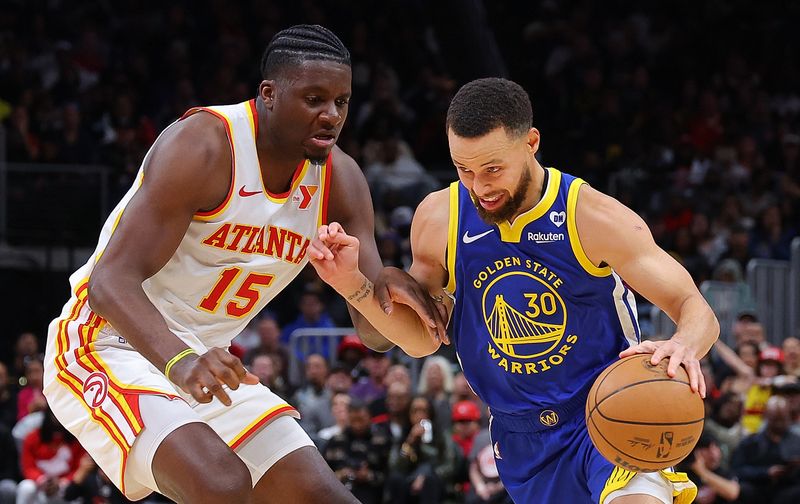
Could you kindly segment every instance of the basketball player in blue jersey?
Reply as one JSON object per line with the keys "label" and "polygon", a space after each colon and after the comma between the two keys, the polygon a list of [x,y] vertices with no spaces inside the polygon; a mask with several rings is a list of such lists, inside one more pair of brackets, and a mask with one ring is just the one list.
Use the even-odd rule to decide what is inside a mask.
{"label": "basketball player in blue jersey", "polygon": [[[718,322],[685,269],[656,245],[644,221],[630,209],[565,172],[541,166],[535,156],[540,145],[540,132],[532,126],[532,107],[526,92],[516,83],[491,77],[463,85],[452,101],[447,116],[448,145],[460,179],[447,189],[430,194],[417,209],[412,226],[413,263],[409,272],[429,289],[453,321],[453,340],[463,371],[474,391],[491,409],[490,431],[501,479],[515,502],[630,504],[691,502],[697,490],[684,475],[671,472],[637,473],[613,467],[592,445],[583,419],[586,394],[599,373],[618,358],[640,353],[652,353],[652,364],[668,359],[668,373],[673,377],[678,366],[686,367],[692,390],[704,397],[706,389],[698,361],[718,338]],[[337,223],[322,227],[308,251],[319,274],[368,318],[379,331],[414,357],[435,353],[440,343],[428,337],[418,316],[399,305],[387,315],[373,293],[377,287],[357,271],[358,240]],[[677,332],[667,341],[641,341],[632,289],[651,300],[677,322]]]}
{"label": "basketball player in blue jersey", "polygon": [[[267,47],[261,65],[262,78],[256,98],[237,104],[192,109],[162,133],[144,159],[136,181],[106,222],[92,258],[71,276],[72,298],[49,327],[44,391],[51,408],[126,496],[136,501],[156,490],[178,502],[194,504],[292,502],[357,502],[334,475],[295,419],[297,412],[267,388],[226,350],[232,338],[307,265],[306,250],[321,223],[340,219],[362,242],[359,264],[368,277],[385,286],[386,298],[413,306],[435,332],[444,328],[430,295],[402,270],[384,270],[374,240],[371,199],[364,175],[356,163],[334,145],[347,116],[351,87],[350,53],[333,33],[320,26],[300,25],[278,32]],[[357,330],[368,346],[384,350],[389,344],[358,312],[352,311]]]}

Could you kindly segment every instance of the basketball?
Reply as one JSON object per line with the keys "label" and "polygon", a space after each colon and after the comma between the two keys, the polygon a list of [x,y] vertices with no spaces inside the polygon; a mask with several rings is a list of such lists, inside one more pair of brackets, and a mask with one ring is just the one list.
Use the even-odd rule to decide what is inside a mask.
{"label": "basketball", "polygon": [[590,390],[586,405],[586,424],[593,444],[606,459],[618,466],[631,471],[650,472],[661,470],[677,464],[691,452],[699,438],[704,425],[704,406],[699,394],[692,392],[686,370],[681,365],[673,379],[667,375],[668,359],[664,359],[655,367],[650,362],[652,354],[640,354],[622,359],[608,366],[598,377]]}

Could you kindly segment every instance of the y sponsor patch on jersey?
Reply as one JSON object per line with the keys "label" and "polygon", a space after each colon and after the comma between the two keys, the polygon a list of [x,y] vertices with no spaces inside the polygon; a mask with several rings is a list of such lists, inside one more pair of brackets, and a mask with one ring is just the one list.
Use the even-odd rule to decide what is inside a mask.
{"label": "y sponsor patch on jersey", "polygon": [[300,210],[304,210],[308,209],[313,198],[318,189],[318,185],[300,185],[298,188],[300,192],[296,192],[292,197],[292,201],[298,203],[298,207]]}

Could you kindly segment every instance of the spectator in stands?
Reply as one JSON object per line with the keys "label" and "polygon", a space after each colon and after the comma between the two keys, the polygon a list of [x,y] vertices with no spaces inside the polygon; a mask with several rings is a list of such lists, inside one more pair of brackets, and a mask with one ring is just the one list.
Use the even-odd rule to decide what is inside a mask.
{"label": "spectator in stands", "polygon": [[43,502],[52,504],[65,502],[63,498],[63,491],[71,480],[85,452],[77,441],[58,421],[48,407],[45,412],[41,427],[33,431],[25,438],[21,452],[21,464],[23,480],[19,484],[17,490],[17,504],[31,504]]}
{"label": "spectator in stands", "polygon": [[731,230],[728,236],[726,250],[721,257],[722,260],[729,259],[735,261],[738,265],[741,272],[746,271],[747,264],[751,258],[750,251],[750,230],[741,223],[734,226]]}
{"label": "spectator in stands", "polygon": [[0,361],[0,427],[5,427],[10,430],[17,421],[17,400],[15,387],[9,381],[8,369],[4,363]]}
{"label": "spectator in stands", "polygon": [[349,425],[341,434],[335,435],[328,441],[323,454],[325,459],[338,478],[362,504],[378,504],[382,502],[383,487],[386,473],[390,441],[389,434],[383,427],[372,424],[367,404],[354,398],[349,407]]}
{"label": "spectator in stands", "polygon": [[740,486],[737,480],[721,467],[722,453],[720,448],[711,435],[703,434],[700,438],[692,453],[681,463],[682,471],[688,472],[690,478],[698,487],[698,492],[695,502],[699,504],[720,504],[737,501],[740,493]]}
{"label": "spectator in stands", "polygon": [[362,361],[363,366],[367,369],[368,376],[361,379],[353,385],[350,392],[352,396],[368,404],[373,401],[381,397],[385,396],[386,388],[384,380],[390,364],[387,354],[370,350],[367,355]]}
{"label": "spectator in stands", "polygon": [[42,410],[46,407],[46,401],[42,392],[43,386],[43,365],[41,359],[37,357],[26,361],[24,376],[26,385],[20,389],[17,399],[17,421],[31,413]]}
{"label": "spectator in stands", "polygon": [[513,504],[507,493],[499,476],[495,461],[496,454],[489,435],[488,430],[482,430],[475,439],[469,458],[469,475],[470,487],[465,500],[465,504]]}
{"label": "spectator in stands", "polygon": [[335,421],[333,425],[322,429],[316,434],[320,444],[320,451],[324,453],[324,444],[334,436],[341,434],[349,425],[349,413],[348,411],[351,400],[350,396],[345,392],[336,392],[331,399],[331,414]]}
{"label": "spectator in stands", "polygon": [[710,405],[708,401],[709,400],[717,399],[721,394],[711,361],[708,354],[700,360],[700,366],[703,377],[707,387],[707,392],[705,404],[706,406],[706,413],[708,414]]}
{"label": "spectator in stands", "polygon": [[407,391],[407,398],[404,413],[407,419],[407,413],[408,403],[411,397],[411,377],[408,368],[402,364],[394,364],[389,367],[383,381],[387,394],[372,401],[369,404],[370,411],[374,422],[378,423],[386,421],[389,416],[388,398],[389,390],[394,383],[402,384]]}
{"label": "spectator in stands", "polygon": [[300,424],[308,434],[313,436],[322,429],[333,425],[335,421],[331,412],[331,406],[332,392],[325,387],[328,374],[328,364],[324,357],[318,354],[311,354],[306,358],[305,367],[305,380],[306,384],[295,393],[293,404],[301,414]]}
{"label": "spectator in stands", "polygon": [[62,126],[57,138],[54,139],[55,147],[55,157],[53,161],[72,164],[79,163],[92,163],[94,150],[93,147],[93,140],[90,133],[82,122],[82,118],[79,105],[74,102],[69,102],[61,108],[61,116]]}
{"label": "spectator in stands", "polygon": [[445,431],[450,429],[451,425],[450,419],[451,405],[450,398],[453,386],[453,371],[450,363],[444,356],[432,355],[425,359],[421,369],[417,393],[426,396],[432,404],[438,423],[439,429]]}
{"label": "spectator in stands", "polygon": [[[298,303],[299,315],[295,320],[284,327],[281,333],[280,340],[282,344],[287,345],[290,343],[290,337],[295,330],[302,329],[322,329],[335,327],[334,323],[325,310],[325,305],[322,300],[320,293],[314,290],[307,290],[301,294]],[[318,353],[327,359],[330,355],[329,345],[316,338],[310,338],[308,347],[298,347],[296,355],[300,361],[304,361],[304,357],[313,353]]]}
{"label": "spectator in stands", "polygon": [[15,500],[17,483],[19,476],[19,468],[16,444],[11,434],[10,427],[0,424],[0,504],[14,504]]}
{"label": "spectator in stands", "polygon": [[287,382],[280,376],[276,373],[275,354],[262,353],[264,354],[256,354],[249,365],[249,370],[259,378],[260,383],[268,387],[275,393],[282,397],[291,397],[291,389]]}
{"label": "spectator in stands", "polygon": [[462,371],[458,371],[455,375],[453,381],[453,390],[451,396],[451,402],[454,403],[465,400],[471,400],[477,403],[479,400],[470,387]]}
{"label": "spectator in stands", "polygon": [[392,449],[399,448],[408,433],[409,427],[409,410],[412,397],[410,383],[404,382],[394,382],[389,384],[385,401],[385,412],[376,416],[371,408],[372,419],[373,423],[383,425],[390,434]]}
{"label": "spectator in stands", "polygon": [[64,500],[70,502],[78,502],[86,504],[132,504],[133,501],[128,500],[124,496],[108,478],[106,474],[99,468],[91,457],[86,453],[81,457],[79,465],[70,482],[64,490]]}
{"label": "spectator in stands", "polygon": [[713,234],[711,229],[709,217],[706,213],[696,212],[693,217],[690,229],[691,235],[699,253],[701,254],[707,265],[716,264],[720,255],[724,252],[726,247],[724,238],[719,234]]}
{"label": "spectator in stands", "polygon": [[348,334],[343,337],[337,348],[337,361],[350,372],[353,378],[360,378],[359,374],[361,361],[366,355],[368,351],[367,347],[363,344],[357,334]]}
{"label": "spectator in stands", "polygon": [[800,339],[796,337],[788,337],[782,342],[782,347],[784,358],[784,367],[786,375],[791,375],[800,378]]}
{"label": "spectator in stands", "polygon": [[712,401],[711,412],[705,421],[704,429],[717,443],[720,447],[722,452],[721,466],[727,470],[730,465],[731,456],[741,441],[748,433],[744,428],[741,421],[743,413],[743,401],[740,395],[732,392],[723,393],[718,399]]}
{"label": "spectator in stands", "polygon": [[721,392],[732,392],[738,394],[744,397],[752,385],[756,375],[757,369],[759,352],[758,347],[755,343],[748,341],[739,344],[734,355],[730,355],[726,350],[727,346],[722,342],[718,340],[717,353],[720,357],[722,361],[734,374],[724,378],[720,387]]}
{"label": "spectator in stands", "polygon": [[455,443],[461,450],[464,457],[468,457],[471,452],[475,438],[480,429],[480,423],[481,416],[478,406],[472,401],[465,400],[454,403],[451,415],[453,428],[452,431],[452,438]]}
{"label": "spectator in stands", "polygon": [[800,466],[797,462],[800,458],[800,438],[789,431],[791,419],[788,402],[784,397],[775,396],[769,399],[764,414],[765,426],[763,430],[744,439],[735,453],[732,462],[732,471],[738,477],[741,487],[741,502],[752,503],[792,504],[797,502],[800,495]]}
{"label": "spectator in stands", "polygon": [[785,224],[779,204],[771,204],[761,211],[758,220],[758,224],[751,234],[750,243],[750,255],[754,257],[789,261],[790,257],[790,247],[792,239],[798,234],[796,227]]}
{"label": "spectator in stands", "polygon": [[758,319],[754,312],[746,310],[739,313],[733,327],[733,336],[737,347],[744,343],[754,343],[758,348],[759,352],[769,346],[766,340],[764,326]]}
{"label": "spectator in stands", "polygon": [[768,347],[760,352],[757,370],[757,377],[747,392],[744,404],[744,414],[742,421],[744,427],[749,433],[754,433],[760,430],[764,411],[767,402],[772,393],[774,384],[777,378],[783,374],[783,355],[781,349],[776,347]]}
{"label": "spectator in stands", "polygon": [[24,162],[31,162],[36,161],[40,157],[41,147],[40,139],[31,126],[30,114],[28,108],[23,105],[18,105],[12,110],[7,137],[7,153],[9,161]]}
{"label": "spectator in stands", "polygon": [[468,400],[473,402],[478,406],[481,413],[481,426],[488,426],[488,408],[486,408],[470,387],[462,371],[458,371],[455,375],[453,381],[453,391],[451,395],[451,406],[460,401]]}
{"label": "spectator in stands", "polygon": [[285,346],[282,345],[280,339],[281,331],[276,320],[270,316],[265,316],[258,319],[256,326],[257,344],[246,353],[244,362],[251,362],[253,357],[258,354],[281,354],[284,361],[288,362],[288,352]]}
{"label": "spectator in stands", "polygon": [[[26,364],[28,360],[35,358],[39,356],[39,343],[37,337],[32,332],[24,332],[19,335],[15,344],[11,375],[15,381],[19,378],[24,376]],[[20,383],[20,386],[24,386],[26,383]]]}
{"label": "spectator in stands", "polygon": [[387,133],[385,137],[376,143],[376,159],[365,167],[365,173],[376,207],[387,210],[400,206],[416,207],[423,197],[437,188],[437,183],[414,157],[408,145],[401,139],[397,133]]}
{"label": "spectator in stands", "polygon": [[331,368],[326,381],[326,388],[335,394],[340,393],[349,393],[350,388],[352,387],[353,381],[352,376],[346,368],[340,365],[337,365]]}
{"label": "spectator in stands", "polygon": [[720,384],[720,392],[733,392],[744,394],[752,384],[756,374],[756,369],[758,361],[758,347],[754,344],[750,342],[740,344],[735,352],[726,344],[722,340],[718,340],[713,347],[713,356],[717,362],[718,367],[732,373],[725,377]]}
{"label": "spectator in stands", "polygon": [[423,396],[417,396],[411,402],[409,413],[410,429],[399,450],[393,450],[389,463],[390,471],[388,490],[391,502],[401,504],[416,502],[420,504],[439,504],[452,484],[452,480],[458,463],[458,449],[447,434],[436,427],[433,408],[428,398]]}

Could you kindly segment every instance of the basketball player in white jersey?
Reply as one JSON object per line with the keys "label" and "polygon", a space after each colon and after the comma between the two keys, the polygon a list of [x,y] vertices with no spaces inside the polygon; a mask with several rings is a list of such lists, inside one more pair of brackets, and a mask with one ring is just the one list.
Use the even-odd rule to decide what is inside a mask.
{"label": "basketball player in white jersey", "polygon": [[[356,502],[335,477],[294,418],[298,413],[249,374],[238,359],[225,351],[234,335],[307,265],[307,248],[318,227],[330,219],[343,222],[362,242],[361,269],[382,286],[383,303],[397,301],[412,306],[431,329],[431,338],[443,333],[441,318],[427,295],[406,273],[383,269],[374,240],[373,213],[367,184],[358,165],[334,145],[346,118],[351,89],[350,53],[333,33],[319,26],[301,25],[277,33],[268,46],[261,64],[263,79],[254,100],[234,105],[193,109],[164,131],[147,154],[135,182],[104,225],[97,248],[87,264],[71,276],[72,297],[49,328],[44,390],[53,411],[128,498],[139,499],[156,490],[181,503]],[[357,312],[351,311],[357,329],[367,345],[380,350],[391,346]]]}

